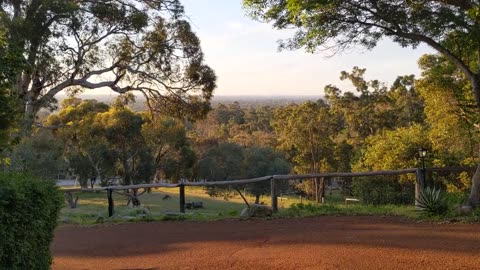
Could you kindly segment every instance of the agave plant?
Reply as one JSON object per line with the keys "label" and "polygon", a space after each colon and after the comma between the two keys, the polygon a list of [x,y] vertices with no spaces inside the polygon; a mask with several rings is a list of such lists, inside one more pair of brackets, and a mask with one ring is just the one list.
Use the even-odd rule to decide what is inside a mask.
{"label": "agave plant", "polygon": [[420,192],[418,200],[416,198],[417,207],[421,210],[426,212],[430,214],[440,214],[446,211],[447,207],[445,198],[439,189],[427,187]]}

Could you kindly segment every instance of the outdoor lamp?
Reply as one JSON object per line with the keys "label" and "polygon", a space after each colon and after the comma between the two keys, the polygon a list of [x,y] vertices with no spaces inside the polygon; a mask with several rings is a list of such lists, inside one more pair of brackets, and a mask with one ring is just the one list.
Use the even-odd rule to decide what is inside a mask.
{"label": "outdoor lamp", "polygon": [[425,159],[427,155],[427,149],[423,147],[420,147],[418,150],[419,156],[422,162],[422,170],[426,171],[425,170]]}
{"label": "outdoor lamp", "polygon": [[423,147],[422,147],[418,149],[419,156],[422,160],[423,159],[427,156],[427,149]]}

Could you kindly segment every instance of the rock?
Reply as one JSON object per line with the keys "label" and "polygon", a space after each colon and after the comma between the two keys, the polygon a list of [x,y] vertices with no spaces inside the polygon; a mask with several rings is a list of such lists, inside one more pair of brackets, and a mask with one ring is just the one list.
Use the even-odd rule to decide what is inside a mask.
{"label": "rock", "polygon": [[165,211],[164,214],[163,218],[160,220],[167,221],[178,221],[185,220],[186,218],[184,213],[178,212],[169,211]]}
{"label": "rock", "polygon": [[174,217],[183,216],[186,214],[179,212],[169,211],[165,211],[164,214],[165,216]]}
{"label": "rock", "polygon": [[256,204],[255,204],[250,207],[251,208],[246,208],[242,210],[240,216],[243,217],[249,217],[247,218],[254,217],[258,217],[262,218],[263,217],[267,217],[272,216],[273,212],[272,208],[268,206]]}
{"label": "rock", "polygon": [[249,217],[249,212],[250,208],[245,208],[241,211],[240,216],[243,217]]}
{"label": "rock", "polygon": [[95,222],[95,223],[99,224],[104,223],[104,217],[102,216],[98,216]]}
{"label": "rock", "polygon": [[460,214],[465,215],[471,214],[473,211],[473,207],[469,205],[464,205],[457,208],[457,212]]}
{"label": "rock", "polygon": [[193,203],[189,202],[188,202],[186,203],[185,204],[185,208],[188,209],[193,209]]}
{"label": "rock", "polygon": [[194,209],[203,208],[203,202],[199,201],[197,202],[186,202],[185,204],[185,208],[188,209]]}
{"label": "rock", "polygon": [[199,201],[200,202],[193,202],[193,205],[192,205],[194,209],[201,208],[203,208],[203,202]]}

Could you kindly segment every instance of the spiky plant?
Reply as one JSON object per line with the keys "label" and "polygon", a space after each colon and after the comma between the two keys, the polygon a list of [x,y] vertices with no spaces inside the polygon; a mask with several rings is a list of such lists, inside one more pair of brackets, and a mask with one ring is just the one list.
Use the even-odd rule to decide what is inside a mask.
{"label": "spiky plant", "polygon": [[442,193],[440,189],[432,188],[428,187],[420,191],[419,199],[416,199],[418,209],[427,213],[432,214],[442,214],[447,210],[447,206],[445,198]]}

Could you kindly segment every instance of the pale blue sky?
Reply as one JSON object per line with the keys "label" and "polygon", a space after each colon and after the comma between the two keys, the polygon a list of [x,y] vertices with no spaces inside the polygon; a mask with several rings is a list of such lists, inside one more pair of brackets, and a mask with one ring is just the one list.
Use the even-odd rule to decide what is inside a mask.
{"label": "pale blue sky", "polygon": [[277,40],[291,36],[291,32],[274,30],[270,25],[254,21],[247,17],[242,9],[242,0],[182,0],[188,17],[191,21],[192,27],[201,40],[207,64],[214,69],[218,77],[218,86],[215,95],[322,95],[324,86],[328,84],[334,84],[349,91],[351,87],[348,83],[339,81],[339,75],[342,70],[351,70],[355,65],[367,69],[366,79],[378,79],[385,82],[390,83],[399,75],[415,74],[419,76],[417,61],[420,55],[435,52],[427,46],[421,46],[415,50],[401,47],[388,40],[383,40],[373,51],[367,51],[362,48],[328,58],[326,53],[310,54],[303,51],[287,51],[277,52]]}

